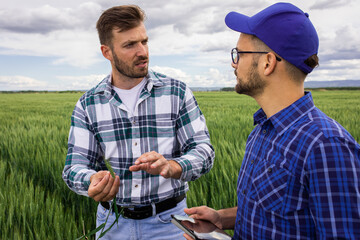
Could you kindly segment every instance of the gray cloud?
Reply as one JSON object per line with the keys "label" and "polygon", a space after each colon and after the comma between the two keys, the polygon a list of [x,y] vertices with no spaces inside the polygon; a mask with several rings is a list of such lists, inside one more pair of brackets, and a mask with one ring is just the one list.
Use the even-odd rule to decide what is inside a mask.
{"label": "gray cloud", "polygon": [[353,0],[324,0],[322,1],[318,1],[313,4],[310,8],[311,9],[317,9],[321,10],[325,9],[341,7],[349,4],[355,1]]}
{"label": "gray cloud", "polygon": [[339,49],[333,53],[321,55],[320,58],[321,56],[320,60],[326,61],[337,60],[351,60],[360,59],[360,53],[359,49],[354,48],[352,49]]}
{"label": "gray cloud", "polygon": [[165,2],[162,0],[154,0],[154,1],[142,3],[140,6],[145,10],[148,17],[147,22],[147,27],[151,29],[165,25],[172,24],[176,30],[185,35],[191,35],[195,33],[203,33],[210,34],[220,32],[227,30],[224,20],[226,14],[231,11],[238,11],[249,15],[256,13],[258,9],[269,5],[267,1],[263,0],[256,1],[256,2],[249,0],[239,2],[238,0],[230,0],[222,2],[220,6],[219,3],[212,0],[200,1],[185,1],[185,0],[173,2]]}
{"label": "gray cloud", "polygon": [[[230,0],[222,2],[221,6],[212,0],[196,1],[198,0],[181,0],[175,1],[153,0],[152,1],[134,2],[146,11],[147,18],[146,25],[148,29],[152,29],[166,25],[173,25],[176,30],[185,35],[191,35],[195,33],[205,33],[209,34],[224,31],[226,27],[223,20],[226,14],[231,11],[240,11],[244,13],[254,13],[260,8],[264,7],[269,4],[264,0],[260,0],[255,3],[249,0],[239,2],[238,0]],[[94,29],[97,20],[102,11],[119,3],[120,2],[109,0],[96,0],[98,1],[85,2],[73,8],[66,8],[55,5],[45,5],[35,8],[7,8],[0,11],[0,30],[19,33],[35,33],[46,34],[53,31],[67,29]],[[121,4],[134,4],[133,0],[128,1],[121,1]]]}
{"label": "gray cloud", "polygon": [[66,29],[85,29],[90,27],[94,28],[96,19],[97,19],[100,11],[100,6],[94,3],[87,2],[78,6],[77,8],[64,8],[62,9],[53,7],[49,5],[44,5],[40,7],[31,9],[7,9],[0,11],[0,30],[18,33],[35,33],[46,34],[54,31]]}
{"label": "gray cloud", "polygon": [[[360,48],[359,44],[360,38],[360,29],[349,26],[345,26],[339,29],[334,33],[336,34],[335,38],[327,41],[326,44],[326,48],[321,56],[325,61],[338,60],[349,60],[360,59]],[[321,42],[320,45],[321,48]]]}

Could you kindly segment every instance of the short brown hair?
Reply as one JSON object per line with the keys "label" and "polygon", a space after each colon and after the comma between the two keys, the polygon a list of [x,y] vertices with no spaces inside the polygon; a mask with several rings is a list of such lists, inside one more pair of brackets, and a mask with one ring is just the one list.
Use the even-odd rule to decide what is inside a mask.
{"label": "short brown hair", "polygon": [[112,41],[112,30],[115,28],[119,29],[119,32],[127,31],[138,26],[143,22],[145,18],[145,14],[143,10],[139,7],[135,5],[124,5],[122,6],[116,6],[106,10],[102,14],[98,20],[96,26],[101,44],[110,46]]}
{"label": "short brown hair", "polygon": [[[302,83],[308,74],[304,72],[289,62],[282,58],[282,59],[285,63],[286,70],[290,77],[295,81],[299,83]],[[272,51],[264,42],[254,35],[251,35],[251,39],[255,47],[258,51]],[[319,60],[318,55],[314,54],[304,61],[306,65],[307,65],[312,68],[316,68],[319,64]]]}
{"label": "short brown hair", "polygon": [[[309,74],[304,72],[292,64],[288,62],[287,61],[286,69],[291,78],[299,83],[303,83],[305,79],[305,77]],[[315,54],[311,56],[308,59],[304,61],[305,64],[312,68],[314,68],[318,66],[319,64],[319,59],[317,55]]]}

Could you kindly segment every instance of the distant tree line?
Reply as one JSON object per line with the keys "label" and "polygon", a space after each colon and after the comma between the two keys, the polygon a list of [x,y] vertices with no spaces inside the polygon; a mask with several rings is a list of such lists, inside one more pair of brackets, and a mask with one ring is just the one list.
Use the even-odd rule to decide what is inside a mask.
{"label": "distant tree line", "polygon": [[[1,91],[0,89],[0,94],[9,93],[7,94],[18,93],[83,93],[86,91],[82,90],[77,90],[59,91],[45,91],[47,90],[41,91],[31,90],[11,91]],[[360,90],[360,87],[324,87],[322,88],[305,88],[305,90],[318,91],[329,90]],[[230,92],[235,91],[234,87],[224,87],[217,91],[223,91]]]}
{"label": "distant tree line", "polygon": [[[327,87],[323,88],[306,88],[306,90],[316,91],[319,90],[330,90],[328,91],[333,90],[360,90],[360,87]],[[235,91],[234,87],[223,87],[225,88],[221,88],[220,91]]]}
{"label": "distant tree line", "polygon": [[22,90],[20,91],[0,91],[0,94],[9,93],[7,94],[20,93],[83,93],[86,91],[80,90],[76,90],[60,91],[50,91],[44,90],[40,91],[36,90]]}
{"label": "distant tree line", "polygon": [[221,88],[220,91],[235,91],[234,88],[235,87],[223,87],[225,88]]}

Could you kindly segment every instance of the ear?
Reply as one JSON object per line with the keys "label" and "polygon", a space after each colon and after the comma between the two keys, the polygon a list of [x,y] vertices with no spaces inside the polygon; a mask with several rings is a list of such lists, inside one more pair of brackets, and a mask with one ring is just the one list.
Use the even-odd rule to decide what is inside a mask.
{"label": "ear", "polygon": [[266,58],[264,62],[264,75],[267,76],[273,73],[275,70],[277,63],[276,57],[274,53],[270,52],[267,55],[266,53]]}
{"label": "ear", "polygon": [[113,59],[112,51],[110,47],[106,45],[101,45],[101,51],[103,56],[110,61],[114,60]]}

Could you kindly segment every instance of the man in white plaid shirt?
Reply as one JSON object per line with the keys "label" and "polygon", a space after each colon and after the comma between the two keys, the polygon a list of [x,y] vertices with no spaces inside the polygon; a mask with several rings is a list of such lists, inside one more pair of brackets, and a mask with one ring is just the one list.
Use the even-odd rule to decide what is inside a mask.
{"label": "man in white plaid shirt", "polygon": [[[188,190],[187,181],[193,181],[209,171],[213,166],[214,152],[204,118],[190,89],[182,82],[148,70],[148,39],[144,25],[144,13],[139,7],[132,5],[109,8],[103,13],[97,23],[102,55],[111,62],[112,73],[103,80],[95,87],[88,91],[79,99],[72,114],[67,157],[62,177],[70,189],[79,194],[91,197],[96,201],[100,202],[97,214],[97,226],[104,223],[110,207],[111,201],[115,196],[118,207],[125,211],[119,221],[104,237],[110,239],[177,239],[182,236],[182,232],[170,223],[170,214],[182,214],[186,204],[185,194]],[[105,166],[104,159],[108,159],[116,175],[114,180]],[[110,226],[115,218],[113,213],[107,221]]]}

